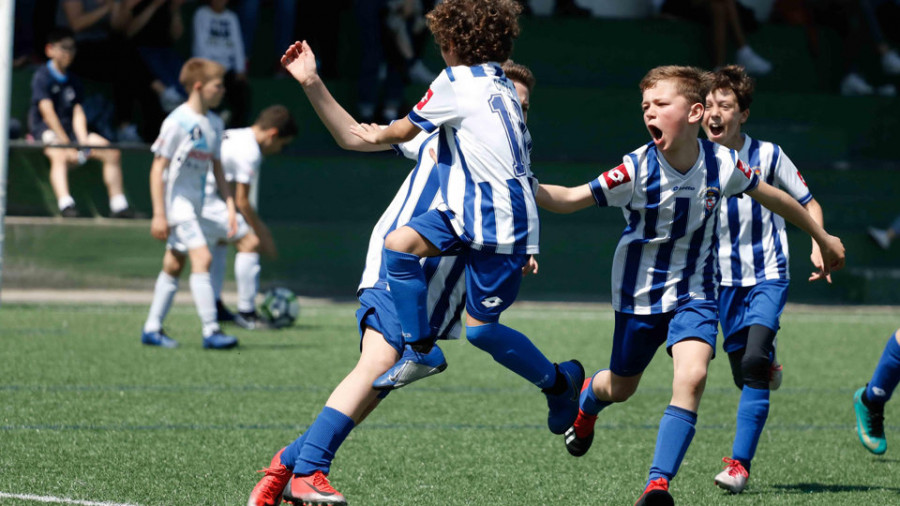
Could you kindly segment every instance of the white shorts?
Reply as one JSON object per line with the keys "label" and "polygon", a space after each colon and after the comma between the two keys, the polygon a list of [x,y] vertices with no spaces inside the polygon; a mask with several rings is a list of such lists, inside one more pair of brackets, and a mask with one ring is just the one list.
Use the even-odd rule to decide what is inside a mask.
{"label": "white shorts", "polygon": [[236,213],[237,231],[232,237],[228,237],[228,229],[227,210],[222,215],[213,219],[210,213],[205,212],[199,221],[202,232],[211,247],[220,242],[233,243],[238,241],[250,233],[251,229],[247,222],[240,213]]}
{"label": "white shorts", "polygon": [[197,248],[207,246],[207,242],[200,224],[196,219],[179,223],[170,227],[167,243],[167,248],[183,254],[185,254],[189,251]]}

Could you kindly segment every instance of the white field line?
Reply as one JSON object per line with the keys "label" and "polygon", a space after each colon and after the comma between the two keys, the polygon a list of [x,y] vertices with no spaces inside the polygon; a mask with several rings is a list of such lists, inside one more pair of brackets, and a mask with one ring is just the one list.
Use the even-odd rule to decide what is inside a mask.
{"label": "white field line", "polygon": [[50,496],[43,496],[28,494],[16,494],[0,492],[0,498],[19,499],[29,501],[44,503],[68,504],[86,506],[138,506],[133,504],[127,503],[101,502],[80,500]]}

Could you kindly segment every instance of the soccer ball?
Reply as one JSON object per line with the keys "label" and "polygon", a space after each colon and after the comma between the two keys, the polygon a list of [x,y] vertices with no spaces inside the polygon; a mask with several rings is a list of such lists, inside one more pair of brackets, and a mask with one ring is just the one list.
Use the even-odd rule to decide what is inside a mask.
{"label": "soccer ball", "polygon": [[260,312],[274,327],[279,328],[292,326],[299,314],[299,303],[294,293],[289,289],[282,287],[270,288],[265,292],[263,300],[259,308]]}

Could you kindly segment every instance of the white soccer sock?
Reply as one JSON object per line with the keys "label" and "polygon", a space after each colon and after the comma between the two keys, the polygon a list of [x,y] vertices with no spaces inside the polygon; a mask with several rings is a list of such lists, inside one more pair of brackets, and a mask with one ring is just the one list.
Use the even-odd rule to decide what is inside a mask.
{"label": "white soccer sock", "polygon": [[173,277],[166,273],[161,271],[158,276],[155,287],[153,299],[147,319],[143,328],[144,332],[155,332],[161,330],[163,321],[170,309],[179,283],[178,278]]}
{"label": "white soccer sock", "polygon": [[128,208],[129,206],[128,202],[124,194],[117,194],[119,195],[112,196],[109,201],[109,205],[111,212],[116,213],[124,210]]}
{"label": "white soccer sock", "polygon": [[190,287],[197,311],[203,326],[203,336],[207,337],[220,330],[216,317],[217,315],[214,296],[209,273],[192,273],[190,276]]}
{"label": "white soccer sock", "polygon": [[71,195],[66,195],[58,199],[58,205],[60,211],[68,207],[75,205],[75,202]]}
{"label": "white soccer sock", "polygon": [[251,312],[255,310],[255,300],[259,286],[259,280],[260,266],[258,253],[244,253],[238,252],[235,257],[235,275],[237,284],[238,296],[237,311],[246,312]]}
{"label": "white soccer sock", "polygon": [[211,281],[214,292],[215,299],[220,300],[224,282],[227,259],[227,244],[217,244],[211,249],[212,261],[210,268],[210,273]]}

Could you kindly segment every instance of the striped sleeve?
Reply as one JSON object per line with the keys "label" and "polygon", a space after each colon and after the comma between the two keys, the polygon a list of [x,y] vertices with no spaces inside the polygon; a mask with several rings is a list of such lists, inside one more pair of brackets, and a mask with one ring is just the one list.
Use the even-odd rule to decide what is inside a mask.
{"label": "striped sleeve", "polygon": [[813,198],[800,172],[794,164],[785,153],[775,146],[775,153],[772,155],[778,159],[773,160],[775,179],[777,185],[788,193],[802,205],[809,203]]}
{"label": "striped sleeve", "polygon": [[421,100],[409,113],[408,119],[415,125],[426,132],[431,133],[443,124],[458,117],[458,106],[454,88],[450,76],[450,69],[445,69],[435,80]]}
{"label": "striped sleeve", "polygon": [[633,194],[635,175],[635,165],[629,162],[630,155],[623,163],[616,167],[605,172],[595,179],[589,182],[589,186],[596,203],[601,207],[623,207],[629,204]]}

